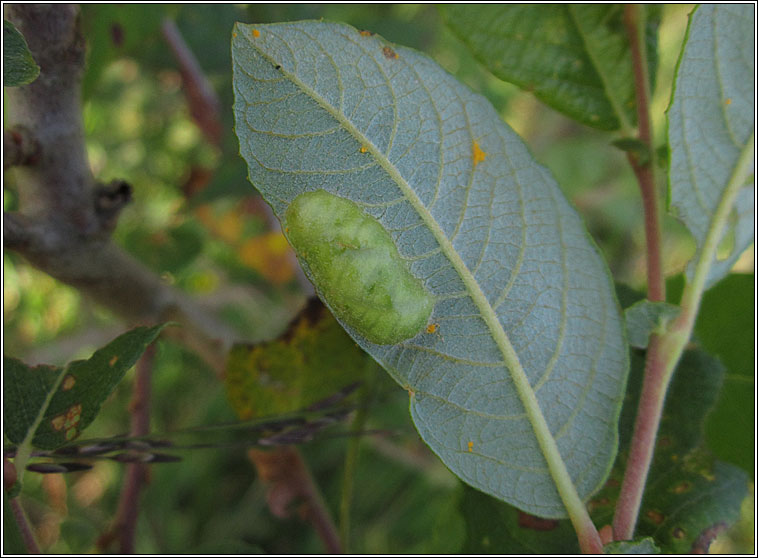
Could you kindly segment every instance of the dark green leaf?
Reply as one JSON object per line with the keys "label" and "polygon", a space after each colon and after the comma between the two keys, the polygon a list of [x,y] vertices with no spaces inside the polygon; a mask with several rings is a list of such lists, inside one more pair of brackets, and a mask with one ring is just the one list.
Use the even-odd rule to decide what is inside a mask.
{"label": "dark green leaf", "polygon": [[39,74],[40,70],[33,57],[24,38],[18,30],[8,21],[4,19],[3,46],[3,82],[5,87],[19,86],[28,84],[35,80]]}
{"label": "dark green leaf", "polygon": [[579,549],[575,533],[569,521],[544,519],[533,516],[520,511],[516,508],[465,485],[460,505],[461,515],[465,518],[466,530],[466,542],[461,552],[467,554],[535,554],[539,555],[562,554],[579,554]]}
{"label": "dark green leaf", "polygon": [[[657,440],[655,455],[646,486],[637,531],[639,536],[651,536],[664,553],[688,553],[706,549],[716,534],[737,520],[742,501],[748,492],[748,476],[738,468],[718,461],[703,446],[703,424],[718,395],[725,371],[719,361],[700,351],[686,351],[678,366],[668,393]],[[644,359],[635,354],[632,363],[627,395],[620,423],[621,443],[619,458],[604,489],[588,505],[597,525],[610,524],[624,469],[640,390]]]}
{"label": "dark green leaf", "polygon": [[138,327],[120,336],[96,352],[87,361],[75,361],[63,368],[42,365],[33,368],[14,358],[4,356],[4,405],[5,435],[13,444],[21,444],[30,434],[29,430],[38,422],[31,442],[33,446],[43,449],[54,449],[73,439],[94,420],[103,402],[164,326],[160,325],[149,328]]}
{"label": "dark green leaf", "polygon": [[3,490],[3,555],[28,554],[28,551],[10,505],[9,497],[6,491]]}
{"label": "dark green leaf", "polygon": [[[623,23],[623,5],[521,5],[509,4],[471,5],[445,5],[442,9],[448,25],[471,49],[479,60],[496,76],[530,91],[550,106],[588,125],[605,130],[630,129],[635,123],[634,77],[628,39]],[[647,42],[651,63],[651,76],[655,75],[655,37],[659,16],[658,10],[650,10],[648,16]]]}

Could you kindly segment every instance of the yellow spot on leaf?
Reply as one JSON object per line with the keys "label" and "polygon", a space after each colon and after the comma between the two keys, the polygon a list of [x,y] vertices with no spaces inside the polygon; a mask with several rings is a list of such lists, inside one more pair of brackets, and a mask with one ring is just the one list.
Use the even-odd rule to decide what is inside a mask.
{"label": "yellow spot on leaf", "polygon": [[63,380],[61,387],[62,391],[68,391],[73,388],[76,382],[76,378],[72,375],[68,374]]}
{"label": "yellow spot on leaf", "polygon": [[366,153],[368,151],[367,147],[363,146],[361,146],[359,150],[361,154],[362,153]]}
{"label": "yellow spot on leaf", "polygon": [[484,152],[475,140],[472,147],[472,153],[474,165],[475,166],[482,162],[486,159],[487,153]]}
{"label": "yellow spot on leaf", "polygon": [[109,366],[113,367],[117,362],[118,361],[118,357],[119,356],[115,355],[109,360]]}
{"label": "yellow spot on leaf", "polygon": [[725,101],[725,103],[727,106],[731,104],[732,102],[731,98],[727,98]]}
{"label": "yellow spot on leaf", "polygon": [[62,414],[55,417],[51,420],[51,424],[54,430],[58,431],[62,430],[65,422],[65,415]]}
{"label": "yellow spot on leaf", "polygon": [[468,452],[473,452],[473,448],[474,444],[473,441],[469,441],[468,444]]}
{"label": "yellow spot on leaf", "polygon": [[259,30],[255,29],[253,29],[252,32],[253,36],[256,38],[260,37],[260,33]]}

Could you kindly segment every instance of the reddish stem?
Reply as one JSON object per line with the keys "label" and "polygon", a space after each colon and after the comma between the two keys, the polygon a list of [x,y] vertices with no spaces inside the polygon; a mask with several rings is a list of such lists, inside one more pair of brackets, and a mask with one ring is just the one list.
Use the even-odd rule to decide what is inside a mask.
{"label": "reddish stem", "polygon": [[634,82],[638,125],[638,138],[646,147],[648,155],[645,161],[640,161],[634,152],[629,151],[628,156],[640,187],[643,204],[647,250],[647,267],[648,299],[652,301],[665,301],[665,284],[662,266],[659,197],[656,189],[654,172],[655,164],[655,151],[653,143],[650,113],[650,91],[646,52],[643,34],[644,22],[640,24],[640,11],[643,7],[636,5],[626,5],[624,15],[624,21],[629,37],[635,78]]}
{"label": "reddish stem", "polygon": [[[99,539],[98,545],[101,550],[105,550],[112,540],[118,537],[119,545],[119,551],[124,554],[133,554],[135,550],[135,544],[136,526],[139,514],[139,494],[148,477],[147,465],[140,463],[132,463],[127,465],[127,469],[123,483],[116,518],[112,528]],[[148,434],[150,429],[150,406],[151,380],[155,348],[154,344],[149,346],[137,364],[132,400],[130,404],[130,411],[132,415],[131,426],[131,436],[143,436]]]}
{"label": "reddish stem", "polygon": [[[614,536],[616,540],[628,540],[632,539],[653,454],[669,379],[661,337],[653,333],[648,347],[646,365],[628,461],[613,521]],[[649,155],[645,161],[640,161],[635,153],[629,152],[628,157],[639,182],[643,202],[647,248],[648,299],[652,301],[665,301],[665,282],[661,260],[660,210],[654,175],[655,159],[649,108],[650,102],[649,80],[644,38],[644,7],[636,5],[625,5],[624,23],[629,36],[635,77],[635,87],[639,133],[639,139],[645,146]]]}
{"label": "reddish stem", "polygon": [[617,502],[613,523],[614,540],[632,540],[649,470],[653,455],[657,433],[661,419],[667,384],[665,369],[664,353],[661,349],[661,338],[654,334],[649,343],[645,372],[629,455],[619,497]]}
{"label": "reddish stem", "polygon": [[41,553],[33,534],[32,530],[28,522],[25,514],[17,497],[9,499],[9,504],[11,508],[13,515],[21,533],[24,543],[29,554],[39,554]]}

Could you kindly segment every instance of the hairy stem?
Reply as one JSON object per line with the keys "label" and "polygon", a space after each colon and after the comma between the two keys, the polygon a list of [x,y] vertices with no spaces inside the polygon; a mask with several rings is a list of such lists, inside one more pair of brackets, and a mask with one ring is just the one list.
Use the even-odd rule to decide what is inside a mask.
{"label": "hairy stem", "polygon": [[652,301],[665,301],[665,281],[662,267],[661,248],[661,217],[659,196],[655,182],[656,154],[653,142],[650,109],[650,80],[645,39],[645,7],[638,5],[625,5],[624,21],[629,37],[635,80],[635,92],[638,126],[638,138],[646,148],[647,156],[642,162],[636,153],[629,151],[628,158],[639,183],[643,205],[646,240],[648,299]]}

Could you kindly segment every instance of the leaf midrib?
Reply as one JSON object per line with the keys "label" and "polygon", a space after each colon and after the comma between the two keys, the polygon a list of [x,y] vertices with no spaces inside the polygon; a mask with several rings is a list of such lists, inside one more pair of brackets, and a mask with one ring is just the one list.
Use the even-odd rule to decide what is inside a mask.
{"label": "leaf midrib", "polygon": [[[437,241],[443,253],[453,266],[478,309],[496,344],[503,355],[505,363],[530,422],[557,489],[572,519],[575,514],[586,515],[586,510],[571,478],[536,397],[517,354],[495,312],[478,283],[445,235],[442,229],[398,170],[384,154],[359,130],[343,115],[310,87],[301,81],[293,74],[281,68],[282,74],[331,116],[367,150],[398,187]],[[250,45],[264,58],[277,66],[280,61],[274,60],[259,48],[246,30],[245,34]],[[396,52],[406,49],[395,46]],[[395,63],[403,63],[401,57]]]}

